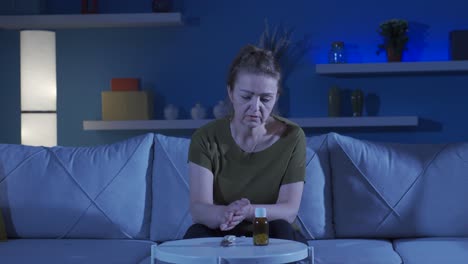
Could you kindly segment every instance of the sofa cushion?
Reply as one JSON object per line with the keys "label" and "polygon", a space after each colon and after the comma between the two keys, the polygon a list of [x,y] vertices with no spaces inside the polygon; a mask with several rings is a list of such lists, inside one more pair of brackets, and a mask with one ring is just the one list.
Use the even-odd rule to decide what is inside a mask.
{"label": "sofa cushion", "polygon": [[330,149],[332,173],[334,218],[336,237],[369,237],[392,238],[431,236],[468,236],[468,230],[466,226],[468,219],[466,188],[468,181],[466,174],[468,170],[468,144],[407,144],[379,143],[356,139],[332,133],[330,137]]}
{"label": "sofa cushion", "polygon": [[330,238],[334,236],[334,232],[332,224],[331,190],[330,177],[330,170],[327,135],[307,137],[306,160],[306,174],[303,194],[297,220],[299,221],[303,233],[307,239],[317,239]]}
{"label": "sofa cushion", "polygon": [[151,240],[156,241],[164,241],[168,240],[181,239],[192,223],[192,219],[189,210],[189,188],[188,165],[188,151],[190,139],[184,138],[172,137],[156,134],[154,138],[155,142],[154,147],[154,164],[152,189],[153,191],[153,198],[151,228]]}
{"label": "sofa cushion", "polygon": [[88,239],[10,239],[8,243],[0,243],[0,254],[2,263],[46,263],[51,264],[76,263],[99,264],[104,263],[127,264],[134,264],[139,262],[151,255],[151,247],[154,243],[150,241],[140,240],[96,239],[98,240]]}
{"label": "sofa cushion", "polygon": [[402,261],[398,254],[393,250],[391,242],[384,240],[356,239],[333,239],[329,240],[318,240],[308,241],[309,245],[313,247],[314,257],[314,264],[400,264]]}
{"label": "sofa cushion", "polygon": [[18,145],[0,145],[0,206],[3,210],[7,230],[9,237],[38,238],[148,238],[151,206],[150,191],[153,134],[147,134],[113,144],[93,147],[37,147]]}
{"label": "sofa cushion", "polygon": [[468,238],[421,238],[417,239],[400,239],[394,241],[394,247],[403,260],[405,264],[436,264],[441,263],[460,264],[464,264],[468,263]]}

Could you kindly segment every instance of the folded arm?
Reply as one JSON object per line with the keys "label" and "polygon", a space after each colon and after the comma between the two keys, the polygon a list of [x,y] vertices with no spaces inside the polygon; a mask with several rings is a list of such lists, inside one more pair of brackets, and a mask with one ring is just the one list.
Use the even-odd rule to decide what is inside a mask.
{"label": "folded arm", "polygon": [[281,186],[276,204],[252,204],[252,207],[249,213],[245,218],[253,222],[254,216],[254,212],[256,207],[262,207],[266,208],[268,221],[271,221],[281,219],[285,220],[291,223],[295,220],[299,210],[304,185],[303,181],[287,184]]}
{"label": "folded arm", "polygon": [[[194,222],[202,224],[214,229],[228,222],[238,223],[245,219],[253,222],[255,207],[263,207],[267,209],[267,216],[270,221],[282,219],[292,223],[297,215],[301,201],[304,184],[303,181],[282,185],[280,189],[276,204],[246,204],[238,200],[228,206],[213,205],[213,186],[214,176],[210,170],[189,161],[190,193],[190,210]],[[230,216],[226,216],[226,211],[233,211],[234,215]],[[237,202],[241,205],[236,206]],[[231,226],[228,229],[235,227]],[[238,208],[238,210],[231,208]]]}

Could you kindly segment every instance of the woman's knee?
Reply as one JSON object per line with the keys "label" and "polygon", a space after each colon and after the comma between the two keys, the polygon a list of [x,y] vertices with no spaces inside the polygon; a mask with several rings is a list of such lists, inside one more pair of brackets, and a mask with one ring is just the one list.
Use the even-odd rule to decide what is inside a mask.
{"label": "woman's knee", "polygon": [[288,222],[287,221],[282,219],[277,219],[279,220],[270,221],[269,224],[270,229],[275,230],[287,230],[291,229],[292,231],[292,225]]}
{"label": "woman's knee", "polygon": [[284,220],[275,220],[270,222],[269,223],[269,229],[270,237],[275,238],[292,240],[294,237],[294,230],[289,222],[288,222]]}

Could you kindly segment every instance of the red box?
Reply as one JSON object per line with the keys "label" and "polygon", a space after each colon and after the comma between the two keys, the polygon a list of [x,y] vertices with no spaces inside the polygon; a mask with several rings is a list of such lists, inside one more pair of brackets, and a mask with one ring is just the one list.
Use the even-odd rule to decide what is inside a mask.
{"label": "red box", "polygon": [[139,89],[139,79],[137,78],[112,78],[111,81],[111,90],[114,91],[138,91]]}

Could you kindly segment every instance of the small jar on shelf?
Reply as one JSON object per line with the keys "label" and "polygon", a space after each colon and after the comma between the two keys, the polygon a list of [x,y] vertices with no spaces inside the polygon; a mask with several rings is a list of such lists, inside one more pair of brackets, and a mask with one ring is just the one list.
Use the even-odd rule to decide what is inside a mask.
{"label": "small jar on shelf", "polygon": [[226,117],[228,114],[229,116],[229,108],[225,101],[221,100],[220,100],[217,105],[216,104],[213,108],[213,114],[216,119],[218,119]]}
{"label": "small jar on shelf", "polygon": [[197,120],[205,119],[206,117],[206,110],[200,103],[196,103],[194,107],[191,110],[191,115],[192,119]]}
{"label": "small jar on shelf", "polygon": [[344,42],[340,41],[334,41],[336,42],[332,42],[328,55],[328,59],[329,63],[334,64],[346,63],[346,50],[345,52]]}
{"label": "small jar on shelf", "polygon": [[177,107],[172,104],[168,104],[164,109],[164,118],[167,120],[174,120],[178,118],[178,114],[179,112]]}
{"label": "small jar on shelf", "polygon": [[362,90],[358,89],[357,89],[353,91],[351,95],[351,100],[353,115],[353,117],[357,117],[362,116],[363,107],[364,103],[364,95]]}

